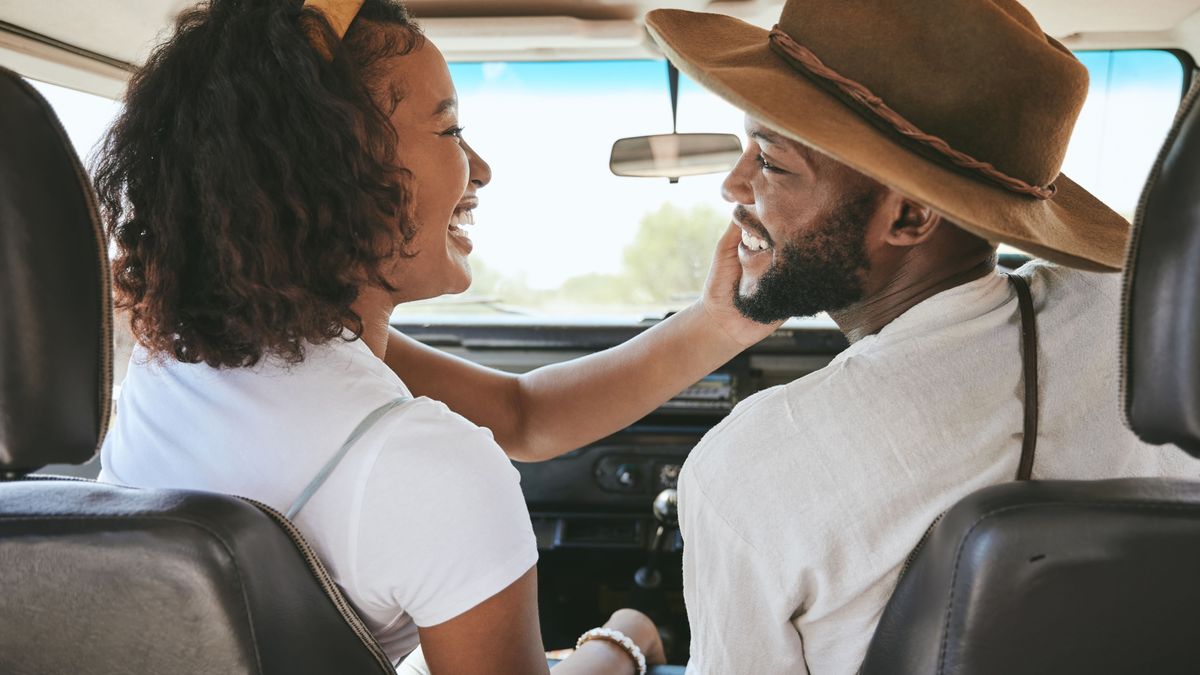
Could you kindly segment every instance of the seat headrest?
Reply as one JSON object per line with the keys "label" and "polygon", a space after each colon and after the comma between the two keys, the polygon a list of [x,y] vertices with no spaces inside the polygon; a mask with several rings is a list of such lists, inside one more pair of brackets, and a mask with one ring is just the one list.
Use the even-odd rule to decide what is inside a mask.
{"label": "seat headrest", "polygon": [[112,359],[111,299],[106,245],[89,179],[54,113],[42,96],[18,75],[0,67],[0,217],[0,477],[34,470],[50,463],[82,463],[94,455],[106,429],[111,403]]}
{"label": "seat headrest", "polygon": [[1142,440],[1155,444],[1171,443],[1200,458],[1200,188],[1200,108],[1197,104],[1200,82],[1187,94],[1144,190],[1134,224],[1126,271],[1123,304],[1123,396],[1127,424]]}
{"label": "seat headrest", "polygon": [[88,481],[31,479],[0,484],[0,617],[0,673],[189,673],[205,675],[397,675],[385,653],[345,599],[309,545],[281,514],[232,496],[193,491],[128,488]]}

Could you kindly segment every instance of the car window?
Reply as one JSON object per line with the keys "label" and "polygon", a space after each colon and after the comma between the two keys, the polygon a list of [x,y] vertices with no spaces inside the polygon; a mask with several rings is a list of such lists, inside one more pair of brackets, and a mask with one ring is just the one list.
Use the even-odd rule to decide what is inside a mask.
{"label": "car window", "polygon": [[1091,80],[1089,94],[1074,133],[1063,168],[1064,172],[1131,221],[1145,181],[1172,123],[1184,90],[1185,74],[1183,64],[1175,54],[1166,51],[1148,50],[1144,51],[1094,51],[1076,53],[1088,68]]}
{"label": "car window", "polygon": [[[608,171],[608,156],[613,142],[620,137],[670,132],[671,122],[665,63],[660,60],[634,61],[453,63],[450,68],[459,91],[464,136],[493,167],[493,183],[482,191],[472,235],[476,245],[472,258],[475,280],[468,293],[402,306],[398,315],[430,315],[434,321],[452,316],[521,321],[562,320],[597,321],[658,315],[683,307],[699,295],[716,235],[727,225],[730,207],[719,198],[720,175],[685,177],[673,185],[662,179],[616,177]],[[1091,74],[1091,88],[1067,155],[1064,171],[1127,218],[1132,218],[1142,186],[1172,120],[1184,86],[1184,66],[1172,52],[1156,51],[1093,51],[1077,53]],[[51,85],[34,82],[58,112],[77,151],[87,158],[120,107],[117,102]],[[742,135],[743,115],[683,76],[679,104],[678,129],[682,132],[727,132]]]}

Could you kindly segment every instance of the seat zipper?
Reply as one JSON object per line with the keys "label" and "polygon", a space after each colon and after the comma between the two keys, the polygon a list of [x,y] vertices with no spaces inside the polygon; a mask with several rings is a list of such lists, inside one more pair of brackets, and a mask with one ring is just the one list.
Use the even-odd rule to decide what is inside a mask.
{"label": "seat zipper", "polygon": [[897,583],[902,580],[912,565],[916,557],[930,537],[934,529],[944,516],[946,512],[941,512],[932,522],[928,527],[916,545],[909,554],[906,559],[901,568]]}

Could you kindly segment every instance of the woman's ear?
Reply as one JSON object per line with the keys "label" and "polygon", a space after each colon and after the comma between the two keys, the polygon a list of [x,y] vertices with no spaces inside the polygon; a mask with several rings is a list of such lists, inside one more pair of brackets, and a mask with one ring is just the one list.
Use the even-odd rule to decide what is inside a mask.
{"label": "woman's ear", "polygon": [[893,220],[885,236],[886,242],[894,246],[902,246],[909,247],[918,245],[928,241],[942,222],[942,218],[930,208],[912,201],[906,198],[900,198],[899,204],[895,207]]}

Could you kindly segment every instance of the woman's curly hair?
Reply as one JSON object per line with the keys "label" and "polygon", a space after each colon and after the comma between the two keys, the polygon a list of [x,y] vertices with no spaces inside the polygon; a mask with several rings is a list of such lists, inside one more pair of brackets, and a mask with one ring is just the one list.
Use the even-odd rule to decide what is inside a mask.
{"label": "woman's curly hair", "polygon": [[[322,14],[297,0],[209,0],[181,14],[173,38],[157,48],[129,85],[124,108],[96,156],[94,172],[107,232],[115,248],[114,281],[117,308],[128,311],[134,337],[153,354],[216,367],[252,366],[268,354],[296,363],[304,359],[304,343],[321,343],[340,337],[345,327],[361,336],[362,320],[350,307],[364,283],[391,288],[380,268],[413,237],[405,170],[396,164],[397,136],[388,118],[399,97],[398,88],[383,81],[381,61],[416,49],[423,38],[399,0],[367,0],[343,40],[339,41]],[[328,59],[313,45],[323,41]]]}

